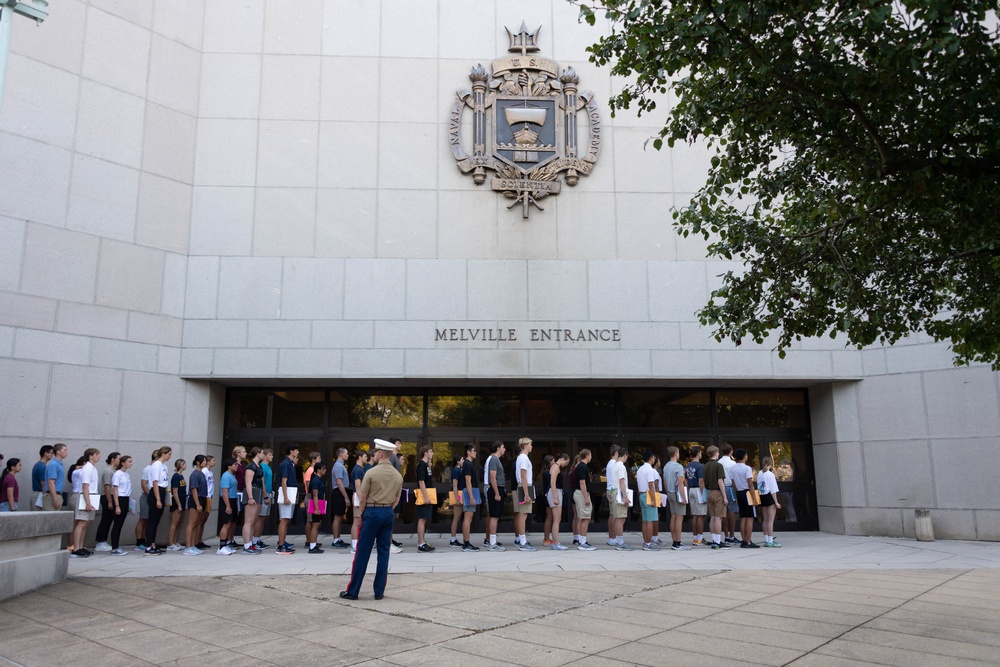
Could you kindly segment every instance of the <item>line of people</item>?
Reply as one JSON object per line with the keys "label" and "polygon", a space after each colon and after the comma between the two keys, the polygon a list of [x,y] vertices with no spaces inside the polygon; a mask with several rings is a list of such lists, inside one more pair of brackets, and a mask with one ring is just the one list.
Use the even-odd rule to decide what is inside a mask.
{"label": "line of people", "polygon": [[[635,490],[629,487],[628,451],[615,445],[604,471],[603,488],[609,513],[607,545],[623,552],[635,549],[622,536],[630,508],[639,507],[643,550],[654,551],[665,547],[659,536],[659,509],[668,508],[672,551],[704,545],[723,550],[738,542],[741,548],[781,547],[772,534],[776,512],[781,506],[771,460],[765,456],[757,476],[747,463],[747,451],[725,444],[705,449],[692,445],[687,465],[679,463],[679,449],[670,445],[661,474],[658,457],[649,451],[642,453],[643,464],[634,470]],[[101,508],[95,551],[122,556],[121,531],[129,514],[138,512],[135,550],[154,556],[170,550],[197,557],[209,548],[202,540],[215,495],[214,456],[198,454],[186,479],[187,461],[174,460],[172,475],[167,467],[173,453],[169,445],[155,449],[140,476],[141,494],[132,499],[131,456],[113,452],[105,459],[106,468],[98,474],[99,451],[91,447],[65,472],[66,444],[43,445],[32,471],[31,509],[59,510],[66,501],[74,513],[71,557],[82,558],[93,553],[83,546],[89,524]],[[527,520],[538,502],[544,505],[543,545],[559,552],[570,548],[561,541],[560,524],[569,499],[564,498],[567,478],[572,496],[572,546],[584,552],[597,549],[588,542],[589,524],[594,514],[594,497],[602,481],[591,469],[593,452],[583,448],[572,462],[568,454],[544,456],[541,473],[536,479],[530,454],[534,443],[526,437],[519,439],[509,485],[505,442],[493,441],[482,467],[477,466],[478,448],[470,443],[453,461],[449,502],[454,511],[449,545],[467,552],[507,550],[495,535],[509,492],[513,511],[514,545],[519,551],[537,551],[527,539]],[[322,521],[331,516],[333,549],[356,551],[361,517],[354,511],[349,546],[340,535],[350,507],[358,505],[356,490],[370,467],[368,450],[359,449],[353,470],[347,471],[348,451],[338,448],[330,474],[331,498],[327,499],[327,465],[315,451],[302,475],[304,494],[298,492],[298,445],[288,444],[276,476],[271,466],[275,454],[270,449],[237,445],[223,461],[218,493],[217,555],[257,555],[270,548],[261,537],[273,506],[278,505],[277,554],[292,555],[297,549],[286,537],[297,507],[304,511],[307,553],[325,553],[317,538]],[[433,447],[419,448],[414,494],[418,553],[432,553],[436,549],[426,542],[426,530],[438,502],[433,471]],[[22,468],[19,459],[10,459],[0,477],[0,511],[18,510],[17,472]],[[471,543],[472,523],[481,505],[486,505],[485,532],[482,548]],[[157,543],[158,528],[168,507],[171,512],[166,545]],[[690,510],[692,535],[691,547],[681,540],[682,523]],[[753,519],[762,521],[764,545],[752,542]],[[709,537],[702,534],[708,516]],[[243,544],[235,542],[239,525]],[[64,497],[64,481],[72,486]],[[734,537],[738,521],[740,540]]]}

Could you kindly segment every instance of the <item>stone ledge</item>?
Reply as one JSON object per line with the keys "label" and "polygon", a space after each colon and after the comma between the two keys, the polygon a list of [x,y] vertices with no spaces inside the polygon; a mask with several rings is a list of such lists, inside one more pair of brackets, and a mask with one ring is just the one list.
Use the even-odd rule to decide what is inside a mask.
{"label": "stone ledge", "polygon": [[69,553],[61,547],[62,539],[72,528],[73,516],[71,512],[28,512],[0,513],[0,587],[0,600],[8,599],[66,579],[69,561]]}
{"label": "stone ledge", "polygon": [[70,511],[49,512],[29,511],[20,512],[0,513],[0,541],[4,541],[40,537],[48,535],[61,535],[69,533],[72,529],[73,515]]}

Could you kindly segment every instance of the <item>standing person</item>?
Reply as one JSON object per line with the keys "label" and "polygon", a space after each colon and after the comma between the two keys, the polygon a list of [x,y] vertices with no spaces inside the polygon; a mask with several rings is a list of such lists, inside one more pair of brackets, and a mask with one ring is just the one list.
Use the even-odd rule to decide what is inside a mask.
{"label": "standing person", "polygon": [[148,504],[150,489],[148,479],[152,464],[159,458],[160,450],[156,449],[151,454],[150,463],[143,468],[140,474],[140,481],[141,493],[139,499],[139,518],[135,527],[135,533],[136,541],[135,550],[145,552],[147,547],[146,540],[146,531],[149,515],[149,504]]}
{"label": "standing person", "polygon": [[317,451],[311,451],[308,456],[309,464],[303,474],[303,495],[297,496],[297,505],[303,508],[303,514],[305,514],[306,506],[306,499],[312,478],[315,472],[315,466],[321,459],[321,454]]}
{"label": "standing person", "polygon": [[267,549],[271,547],[262,541],[262,537],[265,523],[270,514],[273,503],[274,494],[273,491],[273,472],[270,465],[273,460],[273,450],[266,448],[262,452],[260,464],[263,475],[263,491],[264,499],[261,505],[260,510],[254,529],[253,544],[260,549]]}
{"label": "standing person", "polygon": [[729,470],[737,500],[740,519],[741,548],[760,548],[758,544],[752,542],[753,521],[755,516],[755,509],[747,497],[747,491],[753,487],[753,469],[745,463],[747,455],[746,449],[739,448],[734,452],[735,465]]}
{"label": "standing person", "polygon": [[355,499],[362,480],[368,468],[369,455],[366,450],[358,450],[356,458],[356,462],[351,474],[351,494],[352,502],[351,506],[352,514],[351,541],[351,548],[353,554],[356,550],[360,527],[361,519],[361,514]]}
{"label": "standing person", "polygon": [[117,469],[112,477],[112,490],[114,518],[113,526],[110,535],[112,550],[109,555],[118,556],[123,556],[128,553],[120,548],[120,541],[121,531],[130,510],[131,494],[132,488],[131,479],[128,472],[132,465],[132,456],[124,455],[119,458]]}
{"label": "standing person", "polygon": [[347,549],[349,545],[341,539],[342,526],[348,507],[351,503],[350,490],[351,484],[350,477],[345,463],[349,457],[348,450],[344,448],[337,448],[336,456],[331,475],[333,480],[331,501],[332,511],[332,530],[333,540],[330,546],[337,549]]}
{"label": "standing person", "polygon": [[719,448],[712,444],[706,451],[709,461],[705,464],[703,469],[705,486],[708,490],[708,503],[709,525],[712,542],[711,548],[715,550],[731,548],[729,544],[723,540],[723,525],[726,515],[725,469],[718,460],[719,454]]}
{"label": "standing person", "polygon": [[68,455],[68,447],[62,443],[58,443],[53,446],[53,458],[46,463],[45,476],[45,481],[43,501],[43,510],[48,511],[57,511],[62,508],[64,501],[63,492],[65,479],[64,462]]}
{"label": "standing person", "polygon": [[215,463],[215,457],[210,454],[206,454],[201,470],[205,477],[206,483],[206,494],[203,499],[202,512],[199,518],[199,523],[197,529],[196,537],[198,541],[195,547],[203,551],[208,549],[208,545],[203,542],[204,529],[210,515],[215,487],[215,479],[213,470]]}
{"label": "standing person", "polygon": [[183,547],[177,541],[181,523],[186,512],[187,500],[187,483],[183,475],[187,465],[185,459],[177,459],[175,463],[175,470],[171,478],[170,487],[171,503],[170,507],[171,515],[167,551],[183,551]]}
{"label": "standing person", "polygon": [[197,532],[203,512],[203,504],[208,495],[207,482],[202,467],[205,459],[204,455],[199,454],[194,457],[192,464],[193,468],[187,483],[188,494],[186,508],[188,519],[185,536],[185,547],[183,555],[188,556],[202,555],[203,551],[196,544]]}
{"label": "standing person", "polygon": [[0,512],[14,512],[19,510],[19,487],[16,478],[16,473],[20,472],[21,468],[21,463],[19,458],[10,458],[0,476]]}
{"label": "standing person", "polygon": [[462,513],[459,509],[461,506],[461,500],[464,488],[464,479],[462,476],[462,467],[465,461],[464,456],[454,456],[451,474],[451,480],[452,492],[457,502],[452,504],[453,519],[451,525],[451,535],[449,543],[449,547],[461,548],[463,545],[457,538],[457,530],[462,518]]}
{"label": "standing person", "polygon": [[610,452],[610,458],[605,468],[606,492],[606,497],[609,509],[609,516],[607,524],[608,538],[606,543],[610,546],[617,546],[615,524],[615,520],[613,514],[613,510],[618,498],[618,491],[614,481],[614,470],[618,460],[618,446],[612,445]]}
{"label": "standing person", "polygon": [[462,475],[464,483],[463,500],[463,543],[462,550],[466,552],[477,552],[481,550],[470,542],[470,535],[472,522],[479,503],[479,492],[475,482],[478,478],[474,461],[478,453],[474,444],[470,443],[465,446],[465,460],[463,464]]}
{"label": "standing person", "polygon": [[418,487],[415,492],[422,501],[416,508],[418,546],[417,551],[423,553],[430,553],[435,551],[434,547],[427,544],[425,538],[426,524],[432,519],[434,505],[427,489],[435,489],[432,469],[433,451],[432,446],[424,445],[419,450],[420,460],[416,467],[416,476]]}
{"label": "standing person", "polygon": [[589,464],[592,459],[592,452],[588,449],[582,449],[579,453],[579,461],[574,468],[574,486],[573,497],[577,520],[577,549],[583,551],[593,551],[597,548],[588,543],[588,530],[593,511],[593,504],[591,496],[591,473]]}
{"label": "standing person", "polygon": [[[88,448],[84,453],[84,463],[77,472],[79,480],[77,498],[73,501],[74,515],[73,543],[76,549],[71,555],[77,557],[90,555],[90,551],[84,548],[84,543],[87,529],[91,521],[95,518],[96,510],[99,503],[92,503],[92,496],[99,494],[99,474],[95,465],[99,460],[100,452],[95,448]],[[74,492],[78,484],[74,483]]]}
{"label": "standing person", "polygon": [[145,551],[146,555],[160,555],[165,552],[157,546],[157,531],[163,512],[169,485],[167,463],[172,455],[172,450],[168,445],[158,449],[159,457],[151,464],[147,481],[149,488],[148,498],[149,510],[149,517],[146,528],[146,542],[147,546]]}
{"label": "standing person", "polygon": [[542,542],[543,546],[550,546],[554,543],[551,538],[552,517],[550,497],[551,483],[551,469],[554,463],[555,459],[550,453],[543,457],[542,466],[542,471],[540,476],[542,496],[540,501],[545,510],[545,517],[543,525],[543,538]]}
{"label": "standing person", "polygon": [[374,583],[374,596],[377,601],[383,598],[387,580],[394,508],[399,502],[402,485],[402,476],[390,463],[389,454],[395,451],[395,444],[376,438],[374,456],[375,466],[365,475],[358,490],[360,509],[363,516],[357,550],[352,566],[351,576],[346,590],[339,593],[342,599],[357,600],[370,557],[373,543],[377,543],[377,565]]}
{"label": "standing person", "polygon": [[657,494],[661,492],[661,480],[653,465],[657,456],[651,451],[646,450],[642,455],[644,463],[638,469],[636,473],[637,491],[641,514],[641,528],[643,539],[642,549],[647,551],[660,550],[660,545],[653,543],[653,527],[659,520],[659,505],[654,502],[650,504],[650,497],[655,498]]}
{"label": "standing person", "polygon": [[666,491],[669,495],[669,506],[671,514],[670,521],[670,527],[672,542],[671,550],[690,550],[691,547],[682,543],[682,528],[687,509],[687,490],[685,474],[685,468],[678,462],[679,456],[679,448],[670,445],[667,449],[668,461],[664,466],[663,474]]}
{"label": "standing person", "polygon": [[[78,545],[72,540],[76,535],[76,514],[81,493],[82,493],[82,479],[80,471],[83,465],[87,460],[86,456],[82,454],[75,463],[71,465],[67,473],[66,477],[71,486],[67,504],[70,511],[74,513],[74,520],[70,543],[67,549],[72,553],[80,549],[82,545]],[[73,557],[85,557],[90,555],[88,550],[84,549],[82,554]]]}
{"label": "standing person", "polygon": [[45,469],[47,464],[53,457],[53,445],[44,445],[40,448],[39,455],[39,460],[32,466],[31,481],[31,493],[29,510],[33,511],[42,510],[43,506],[42,498],[46,491],[46,484]]}
{"label": "standing person", "polygon": [[707,503],[702,459],[702,448],[698,445],[692,445],[690,449],[690,459],[688,464],[685,468],[685,475],[688,492],[688,500],[692,518],[693,545],[700,546],[704,544],[703,536],[704,520],[707,510]]}
{"label": "standing person", "polygon": [[549,473],[550,487],[547,493],[549,505],[548,509],[551,519],[551,550],[564,551],[569,548],[561,544],[559,537],[559,530],[564,502],[564,495],[563,470],[568,465],[570,460],[568,454],[562,453],[550,466]]}
{"label": "standing person", "polygon": [[[244,523],[246,507],[247,507],[246,473],[247,451],[243,445],[236,445],[232,451],[232,455],[237,463],[237,470],[235,475],[237,483],[238,501],[237,505],[238,509],[238,514],[236,518],[236,525],[241,527]],[[239,546],[231,536],[230,545],[234,549]]]}
{"label": "standing person", "polygon": [[727,515],[725,525],[725,543],[736,543],[735,532],[738,510],[738,506],[732,483],[731,472],[732,468],[736,463],[731,456],[733,449],[731,445],[727,443],[723,443],[720,449],[721,455],[718,462],[723,466],[725,473],[726,498],[727,508]]}
{"label": "standing person", "polygon": [[109,552],[114,548],[107,542],[110,529],[115,518],[111,480],[116,470],[120,460],[120,452],[113,452],[106,458],[106,465],[100,474],[100,481],[101,497],[100,501],[101,517],[97,531],[96,538],[97,543],[95,547],[95,552]]}
{"label": "standing person", "polygon": [[263,500],[263,472],[260,465],[263,450],[259,447],[253,447],[250,454],[250,459],[245,466],[244,479],[245,496],[244,521],[242,531],[244,555],[256,555],[261,553],[262,549],[255,545],[253,539],[253,532]]}
{"label": "standing person", "polygon": [[[393,467],[402,475],[402,441],[397,438],[394,442],[397,450],[391,454],[390,461]],[[402,544],[393,538],[391,540],[391,552],[394,554],[400,553],[402,549]],[[395,509],[395,518],[398,518],[400,504]],[[403,499],[401,496],[400,505]]]}
{"label": "standing person", "polygon": [[500,440],[496,440],[489,447],[490,454],[484,465],[484,491],[488,513],[488,519],[486,523],[486,533],[484,537],[484,545],[487,550],[501,552],[506,550],[504,546],[497,541],[496,533],[499,520],[502,516],[504,502],[506,495],[506,481],[503,463],[501,458],[505,453],[505,444]]}
{"label": "standing person", "polygon": [[294,443],[290,443],[285,446],[286,456],[279,465],[278,480],[278,504],[279,518],[277,555],[289,555],[295,552],[294,546],[287,541],[287,531],[288,525],[293,516],[297,497],[297,482],[296,469],[299,453],[299,446]]}
{"label": "standing person", "polygon": [[230,544],[234,532],[238,514],[238,488],[236,477],[238,470],[238,464],[234,458],[226,457],[222,463],[224,471],[220,479],[220,498],[219,511],[221,526],[219,530],[220,545],[217,551],[217,555],[228,556],[234,554],[235,550]]}
{"label": "standing person", "polygon": [[308,489],[308,497],[313,503],[315,512],[310,513],[307,499],[306,529],[306,538],[309,554],[321,554],[325,552],[317,542],[319,529],[321,524],[325,517],[325,512],[319,512],[320,501],[325,500],[325,487],[324,476],[326,472],[326,465],[320,460],[314,463],[314,471]]}
{"label": "standing person", "polygon": [[612,449],[612,461],[609,494],[610,511],[609,525],[613,526],[614,536],[614,548],[619,551],[633,551],[634,547],[624,541],[623,531],[629,508],[631,504],[628,497],[628,475],[625,463],[628,459],[626,447],[618,446]]}
{"label": "standing person", "polygon": [[513,500],[513,525],[516,543],[519,551],[536,551],[538,550],[527,541],[526,533],[527,519],[533,510],[533,468],[529,456],[533,446],[532,440],[527,437],[520,437],[518,442],[519,453],[515,462],[515,467],[517,494]]}
{"label": "standing person", "polygon": [[776,478],[772,470],[773,462],[772,458],[768,456],[763,458],[761,462],[761,470],[758,474],[757,480],[760,496],[762,529],[765,538],[764,547],[780,548],[782,545],[775,540],[773,535],[776,512],[781,506],[778,497],[778,488]]}

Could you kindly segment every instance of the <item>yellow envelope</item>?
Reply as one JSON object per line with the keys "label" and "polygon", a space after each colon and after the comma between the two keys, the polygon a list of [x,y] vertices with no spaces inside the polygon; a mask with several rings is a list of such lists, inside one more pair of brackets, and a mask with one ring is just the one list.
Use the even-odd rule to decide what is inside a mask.
{"label": "yellow envelope", "polygon": [[662,502],[662,493],[654,491],[646,491],[646,505],[650,507],[660,507]]}
{"label": "yellow envelope", "polygon": [[[418,487],[414,489],[415,499],[415,504],[418,505],[428,504],[424,502],[424,493]],[[430,500],[429,504],[436,505],[437,503],[437,493],[436,488],[432,488],[428,487],[426,490]]]}
{"label": "yellow envelope", "polygon": [[450,506],[455,506],[463,504],[461,498],[454,491],[450,491],[448,495],[448,501]]}

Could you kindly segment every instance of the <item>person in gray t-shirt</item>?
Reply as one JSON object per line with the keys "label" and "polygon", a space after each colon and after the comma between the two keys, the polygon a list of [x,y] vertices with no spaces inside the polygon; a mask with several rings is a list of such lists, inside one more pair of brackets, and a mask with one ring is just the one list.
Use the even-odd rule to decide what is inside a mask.
{"label": "person in gray t-shirt", "polygon": [[505,452],[505,446],[502,441],[498,440],[492,443],[489,449],[490,453],[484,466],[484,480],[483,496],[487,505],[489,519],[486,523],[486,529],[484,541],[484,547],[491,551],[506,551],[504,547],[496,541],[497,524],[502,514],[503,506],[506,493],[506,482],[504,468],[501,458]]}

